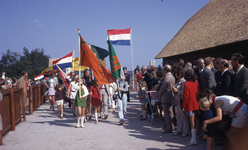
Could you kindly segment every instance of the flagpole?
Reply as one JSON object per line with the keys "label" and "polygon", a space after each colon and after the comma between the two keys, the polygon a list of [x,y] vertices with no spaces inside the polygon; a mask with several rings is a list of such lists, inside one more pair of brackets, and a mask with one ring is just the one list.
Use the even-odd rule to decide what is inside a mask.
{"label": "flagpole", "polygon": [[[81,72],[80,67],[81,69],[80,64],[80,60],[81,62],[80,55],[80,28],[78,28],[78,32],[79,42],[79,78],[81,78]],[[79,97],[81,97],[81,88],[79,88],[79,93]],[[80,81],[79,83],[79,87],[80,87]]]}
{"label": "flagpole", "polygon": [[131,36],[130,41],[131,51],[132,65],[132,71],[133,85],[133,89],[135,89],[134,86],[134,75],[133,62],[133,50],[132,37],[132,29],[131,27],[130,36]]}
{"label": "flagpole", "polygon": [[75,59],[74,54],[75,52],[73,48],[73,74],[74,72],[74,64],[75,66],[74,61],[74,57]]}

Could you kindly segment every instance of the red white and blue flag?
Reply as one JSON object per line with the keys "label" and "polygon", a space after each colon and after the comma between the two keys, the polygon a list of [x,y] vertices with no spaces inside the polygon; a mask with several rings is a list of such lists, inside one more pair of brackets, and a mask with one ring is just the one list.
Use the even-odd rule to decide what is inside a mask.
{"label": "red white and blue flag", "polygon": [[131,28],[127,28],[129,29],[117,29],[107,30],[107,35],[108,35],[110,40],[113,45],[130,45],[131,35]]}
{"label": "red white and blue flag", "polygon": [[57,66],[61,67],[60,68],[60,69],[64,69],[67,68],[72,67],[72,60],[73,50],[72,52],[61,58],[55,61],[53,61],[53,70],[57,70],[59,68]]}
{"label": "red white and blue flag", "polygon": [[58,68],[59,75],[60,75],[63,82],[67,90],[68,88],[69,90],[69,86],[70,82],[67,78],[67,75],[62,71],[60,67],[56,64],[55,66]]}
{"label": "red white and blue flag", "polygon": [[41,80],[45,77],[43,76],[45,75],[41,74],[36,76],[35,75],[34,80]]}

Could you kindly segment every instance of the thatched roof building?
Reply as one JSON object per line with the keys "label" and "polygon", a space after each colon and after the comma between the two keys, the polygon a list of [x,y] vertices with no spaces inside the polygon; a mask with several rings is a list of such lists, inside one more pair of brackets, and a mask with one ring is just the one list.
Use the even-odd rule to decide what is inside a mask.
{"label": "thatched roof building", "polygon": [[172,61],[177,61],[180,57],[187,61],[197,60],[200,57],[212,56],[213,57],[224,57],[230,56],[231,53],[236,52],[244,52],[248,50],[248,0],[210,0],[207,4],[188,20],[184,25],[165,47],[162,50],[155,58],[157,59],[162,58],[164,63]]}

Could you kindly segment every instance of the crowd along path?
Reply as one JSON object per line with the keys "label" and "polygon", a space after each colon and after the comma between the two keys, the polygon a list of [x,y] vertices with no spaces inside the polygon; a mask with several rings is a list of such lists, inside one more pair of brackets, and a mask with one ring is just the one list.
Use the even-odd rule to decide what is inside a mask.
{"label": "crowd along path", "polygon": [[[28,115],[26,121],[18,124],[15,132],[9,131],[3,138],[4,145],[0,147],[1,150],[37,150],[41,149],[45,150],[58,149],[65,150],[69,149],[72,150],[76,149],[99,150],[112,150],[116,149],[121,150],[160,150],[165,149],[170,150],[174,149],[189,150],[206,150],[206,144],[204,140],[198,141],[198,145],[189,147],[184,145],[191,139],[189,137],[183,138],[176,136],[172,136],[172,134],[163,134],[161,133],[164,122],[163,120],[155,120],[154,125],[152,125],[147,121],[140,121],[140,113],[141,113],[139,100],[135,98],[136,93],[131,93],[131,102],[128,102],[127,116],[128,122],[122,126],[118,124],[118,112],[112,113],[112,109],[110,109],[108,120],[100,119],[98,124],[94,124],[94,117],[85,124],[85,128],[76,128],[76,117],[72,116],[72,111],[65,104],[64,115],[64,119],[57,118],[57,111],[53,111],[49,110],[49,103],[47,102],[34,112],[33,115]],[[217,149],[221,149],[221,147],[216,147]]]}

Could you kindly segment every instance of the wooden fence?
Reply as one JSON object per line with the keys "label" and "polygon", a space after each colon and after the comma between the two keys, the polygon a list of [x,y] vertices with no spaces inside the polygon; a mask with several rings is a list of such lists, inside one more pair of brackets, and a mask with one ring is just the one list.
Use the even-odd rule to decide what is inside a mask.
{"label": "wooden fence", "polygon": [[[2,119],[2,131],[0,128],[0,145],[2,145],[2,136],[8,132],[10,130],[15,131],[15,125],[23,120],[24,121],[26,121],[25,104],[24,96],[24,92],[23,89],[19,89],[17,86],[17,88],[13,88],[1,90],[0,91],[3,97],[2,101],[0,101],[0,115]],[[34,85],[29,87],[29,91],[28,92],[29,96],[29,100],[28,104],[29,108],[29,114],[33,114],[33,110],[34,111],[44,103],[44,94],[46,90],[46,88],[45,84],[37,84],[39,85]],[[21,106],[22,105],[23,110],[21,113]]]}

